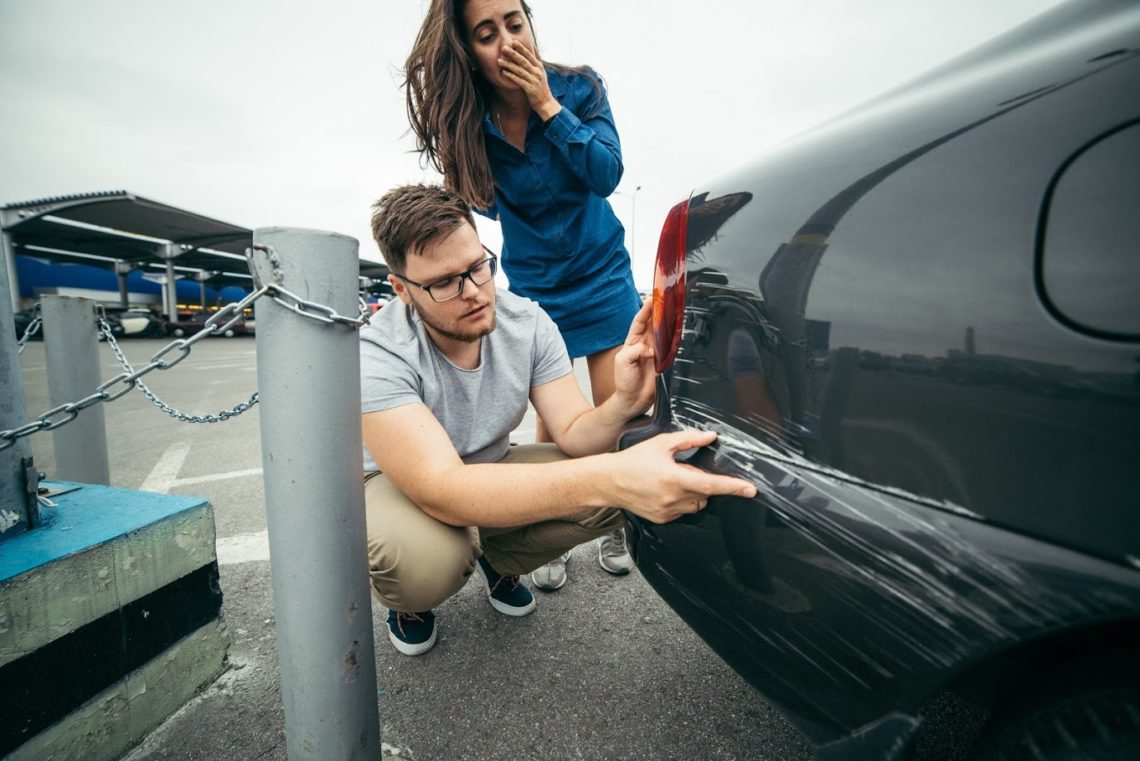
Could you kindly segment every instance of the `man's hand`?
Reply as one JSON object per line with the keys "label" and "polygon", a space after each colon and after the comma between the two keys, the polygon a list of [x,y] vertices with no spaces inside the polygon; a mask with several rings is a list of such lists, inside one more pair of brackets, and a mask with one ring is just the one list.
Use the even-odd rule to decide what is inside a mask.
{"label": "man's hand", "polygon": [[615,357],[614,364],[614,396],[626,412],[625,418],[630,419],[645,412],[654,400],[656,374],[654,366],[655,355],[650,328],[652,301],[647,301],[634,318],[624,344]]}
{"label": "man's hand", "polygon": [[664,523],[704,508],[711,495],[729,495],[752,499],[756,494],[756,486],[742,479],[712,474],[690,465],[676,462],[674,456],[683,450],[710,445],[716,438],[716,433],[711,431],[685,430],[654,437],[614,456],[619,465],[614,477],[615,492],[614,503],[654,523]]}

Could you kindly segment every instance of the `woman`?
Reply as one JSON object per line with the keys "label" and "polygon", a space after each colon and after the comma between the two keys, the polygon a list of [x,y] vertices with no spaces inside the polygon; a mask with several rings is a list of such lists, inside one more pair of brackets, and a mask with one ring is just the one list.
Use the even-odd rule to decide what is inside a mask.
{"label": "woman", "polygon": [[[444,177],[445,184],[481,213],[502,223],[504,242],[500,257],[512,291],[537,301],[557,323],[571,357],[586,356],[595,405],[613,393],[613,360],[641,303],[634,286],[623,228],[606,199],[615,189],[623,173],[619,140],[601,79],[591,70],[543,63],[532,31],[530,7],[522,0],[433,0],[405,66],[408,115],[421,153]],[[621,532],[602,540],[598,562],[610,573],[627,573],[632,566]],[[536,585],[555,590],[565,582],[564,562],[557,561],[534,574]],[[550,441],[539,420],[537,440]]]}

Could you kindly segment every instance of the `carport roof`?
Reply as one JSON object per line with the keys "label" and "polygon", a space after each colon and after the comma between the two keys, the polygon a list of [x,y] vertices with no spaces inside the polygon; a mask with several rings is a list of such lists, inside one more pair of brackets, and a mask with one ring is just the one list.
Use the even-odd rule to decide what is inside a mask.
{"label": "carport roof", "polygon": [[[114,260],[126,262],[136,268],[162,267],[169,258],[178,269],[191,269],[209,273],[201,279],[217,284],[235,284],[247,288],[252,286],[243,252],[252,244],[252,230],[164,204],[120,190],[48,198],[8,204],[0,208],[3,227],[18,252],[46,260],[78,263],[113,268]],[[381,282],[389,272],[383,264],[361,260],[361,275]]]}
{"label": "carport roof", "polygon": [[166,258],[172,258],[176,266],[218,274],[208,278],[250,287],[243,251],[253,242],[251,230],[170,206],[124,191],[111,191],[49,198],[9,204],[2,207],[4,229],[19,252],[47,260],[81,263],[112,268],[112,261],[100,262],[96,257],[127,262],[136,267],[162,265]]}

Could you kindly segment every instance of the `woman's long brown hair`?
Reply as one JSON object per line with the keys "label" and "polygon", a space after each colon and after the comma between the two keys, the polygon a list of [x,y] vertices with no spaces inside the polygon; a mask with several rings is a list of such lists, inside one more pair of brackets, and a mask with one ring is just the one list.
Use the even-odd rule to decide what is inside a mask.
{"label": "woman's long brown hair", "polygon": [[[445,185],[475,208],[486,209],[494,202],[494,182],[485,147],[482,120],[491,96],[491,89],[477,68],[477,63],[466,42],[463,13],[466,0],[431,0],[429,10],[404,67],[407,112],[418,150],[427,163],[443,175]],[[557,70],[583,73],[590,71],[587,67],[568,67],[546,63]],[[519,2],[533,33],[531,10],[525,0]],[[594,79],[599,104],[601,100],[601,85]]]}

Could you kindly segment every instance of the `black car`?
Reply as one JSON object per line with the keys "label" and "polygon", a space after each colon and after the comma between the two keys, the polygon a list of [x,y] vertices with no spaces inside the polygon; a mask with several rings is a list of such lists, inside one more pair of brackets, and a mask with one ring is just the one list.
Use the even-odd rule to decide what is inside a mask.
{"label": "black car", "polygon": [[[216,312],[201,311],[168,323],[169,333],[178,338],[195,335],[205,329],[207,322]],[[219,335],[230,338],[241,335],[242,336],[255,335],[255,321],[252,315],[244,315],[231,321],[218,324]]]}
{"label": "black car", "polygon": [[166,336],[168,332],[167,322],[162,316],[145,309],[134,309],[118,310],[106,309],[106,320],[115,336],[131,337],[161,338]]}
{"label": "black car", "polygon": [[755,499],[715,498],[704,511],[668,525],[653,525],[631,516],[630,539],[638,567],[654,588],[715,650],[789,718],[825,759],[970,758],[1140,758],[1140,3],[1069,2],[906,85],[797,138],[739,172],[707,184],[671,211],[661,234],[653,296],[659,382],[653,422],[622,437],[624,448],[655,433],[686,427],[717,430],[718,441],[683,458],[700,468],[750,479],[761,491]]}
{"label": "black car", "polygon": [[[39,317],[39,310],[22,310],[14,312],[15,335],[17,340],[22,339],[25,335],[30,327],[35,323]],[[29,340],[42,340],[42,322],[36,325],[35,332],[29,338]]]}
{"label": "black car", "polygon": [[[22,340],[27,334],[27,340],[43,341],[44,337],[43,323],[38,304],[34,309],[18,311],[14,313],[16,341]],[[113,315],[109,314],[105,317],[113,337],[118,338],[124,335],[123,325]],[[100,331],[97,336],[99,341],[105,340],[103,335]],[[28,335],[29,328],[33,331]]]}

